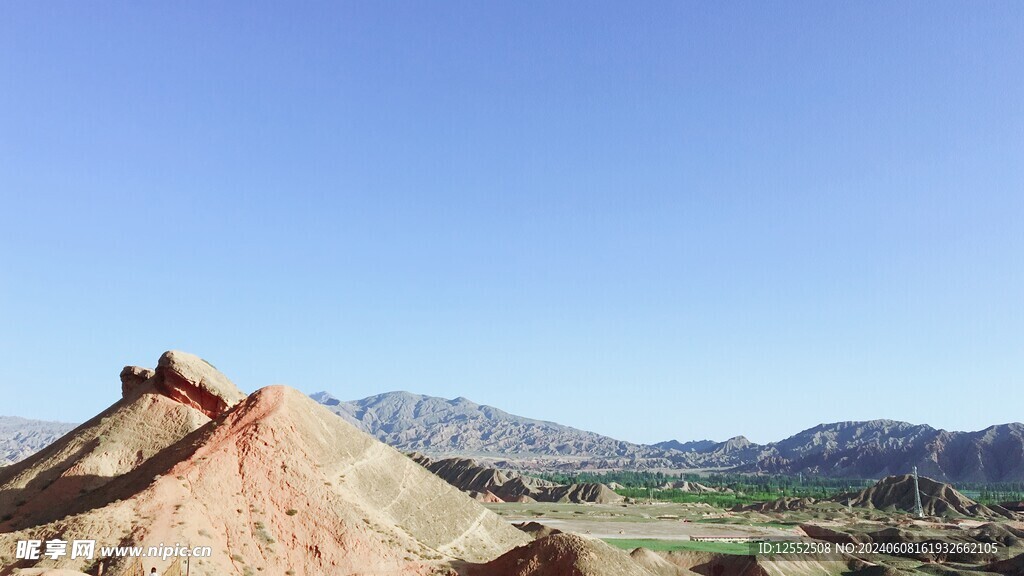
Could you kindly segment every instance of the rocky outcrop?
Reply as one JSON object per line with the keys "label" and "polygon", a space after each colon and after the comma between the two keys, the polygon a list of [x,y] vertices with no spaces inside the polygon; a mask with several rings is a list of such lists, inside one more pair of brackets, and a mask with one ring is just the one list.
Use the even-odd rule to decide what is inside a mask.
{"label": "rocky outcrop", "polygon": [[139,389],[148,380],[156,375],[155,371],[151,369],[134,366],[125,366],[120,373],[120,377],[122,393],[122,397],[126,397],[131,393]]}
{"label": "rocky outcrop", "polygon": [[244,394],[225,376],[212,365],[199,357],[188,353],[177,351],[167,351],[160,357],[156,371],[157,376],[156,387],[164,394],[181,403],[199,410],[211,418],[215,418],[245,398]]}

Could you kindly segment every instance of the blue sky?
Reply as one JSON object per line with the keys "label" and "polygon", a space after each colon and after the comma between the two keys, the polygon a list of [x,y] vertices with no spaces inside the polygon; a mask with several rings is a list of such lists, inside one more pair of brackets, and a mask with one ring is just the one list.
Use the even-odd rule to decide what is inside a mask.
{"label": "blue sky", "polygon": [[0,413],[77,422],[119,398],[118,372],[125,363],[152,366],[164,349],[185,349],[209,359],[247,391],[276,382],[351,399],[399,389],[478,402],[639,442],[745,436],[772,441],[822,422],[886,417],[968,431],[1024,418],[1024,5],[1012,2],[675,2],[642,4],[582,2],[144,3],[8,2],[0,17]]}

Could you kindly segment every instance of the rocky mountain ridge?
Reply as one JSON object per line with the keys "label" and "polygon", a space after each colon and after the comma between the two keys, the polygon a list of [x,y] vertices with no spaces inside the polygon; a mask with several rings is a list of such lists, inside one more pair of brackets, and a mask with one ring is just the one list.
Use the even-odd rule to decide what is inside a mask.
{"label": "rocky mountain ridge", "polygon": [[529,469],[559,469],[659,468],[858,478],[879,478],[908,472],[916,464],[921,474],[947,482],[1024,482],[1024,424],[1016,423],[993,426],[977,432],[946,431],[928,426],[890,420],[853,421],[822,424],[777,442],[759,446],[740,435],[720,443],[709,440],[682,442],[673,440],[651,445],[634,444],[554,423],[520,417],[460,397],[452,400],[397,391],[346,403],[323,391],[312,397],[359,428],[402,450],[422,452],[435,457],[474,456],[504,468]]}
{"label": "rocky mountain ridge", "polygon": [[400,391],[372,396],[361,400],[344,402],[325,392],[314,393],[311,397],[343,418],[386,443],[406,451],[435,455],[456,454],[506,458],[513,455],[520,459],[532,457],[599,456],[602,460],[626,462],[640,458],[655,458],[666,451],[647,446],[618,440],[603,435],[550,422],[513,415],[496,408],[475,403],[465,398],[446,399]]}
{"label": "rocky mountain ridge", "polygon": [[977,432],[954,432],[890,420],[873,420],[865,422],[844,422],[820,425],[778,442],[764,446],[745,463],[737,467],[736,471],[781,474],[807,474],[834,477],[875,478],[906,473],[913,466],[917,466],[920,474],[946,482],[1018,482],[1024,480],[1024,424],[1015,423],[992,426]]}

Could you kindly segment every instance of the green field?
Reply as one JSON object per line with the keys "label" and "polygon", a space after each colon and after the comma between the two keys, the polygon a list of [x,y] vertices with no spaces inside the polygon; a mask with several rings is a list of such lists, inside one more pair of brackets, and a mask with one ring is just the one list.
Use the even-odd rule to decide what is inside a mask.
{"label": "green field", "polygon": [[749,555],[749,545],[744,543],[724,542],[708,542],[681,540],[635,539],[603,539],[609,544],[620,549],[629,550],[642,547],[650,550],[667,552],[676,551],[698,551],[737,555]]}

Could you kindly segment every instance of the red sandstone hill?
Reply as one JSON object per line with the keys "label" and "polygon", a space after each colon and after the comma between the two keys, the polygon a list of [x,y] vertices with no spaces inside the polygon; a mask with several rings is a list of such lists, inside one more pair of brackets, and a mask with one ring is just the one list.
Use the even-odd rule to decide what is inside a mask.
{"label": "red sandstone hill", "polygon": [[[196,356],[171,352],[162,357],[155,372],[131,367],[123,371],[123,399],[28,460],[0,472],[0,573],[6,576],[23,567],[71,569],[95,573],[97,561],[69,560],[16,561],[12,556],[17,539],[95,539],[98,545],[153,545],[176,542],[212,546],[213,557],[195,560],[190,569],[192,575],[305,574],[424,574],[446,570],[450,561],[486,562],[530,538],[392,448],[359,431],[297,391],[283,386],[266,387],[246,397],[225,377]],[[113,576],[128,575],[130,563],[110,561],[104,573]],[[153,565],[163,569],[169,562],[154,561]]]}

